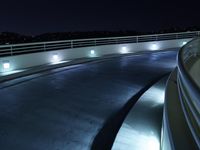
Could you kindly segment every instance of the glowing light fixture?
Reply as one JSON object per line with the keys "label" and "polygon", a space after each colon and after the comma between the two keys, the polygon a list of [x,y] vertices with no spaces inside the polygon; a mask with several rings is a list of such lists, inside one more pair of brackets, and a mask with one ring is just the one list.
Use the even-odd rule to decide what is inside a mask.
{"label": "glowing light fixture", "polygon": [[121,51],[120,49],[120,53],[124,54],[127,53],[128,53],[128,51],[127,47],[123,46],[125,47],[122,47]]}
{"label": "glowing light fixture", "polygon": [[9,61],[4,61],[3,64],[3,68],[6,70],[10,69],[10,65]]}
{"label": "glowing light fixture", "polygon": [[150,49],[153,50],[158,50],[159,49],[158,45],[154,43],[154,44],[151,45]]}
{"label": "glowing light fixture", "polygon": [[188,43],[185,41],[182,43],[183,46]]}
{"label": "glowing light fixture", "polygon": [[54,56],[53,54],[53,59],[57,60],[58,59],[58,55],[56,53]]}
{"label": "glowing light fixture", "polygon": [[90,52],[91,55],[94,55],[95,53],[94,49],[93,51],[92,49]]}
{"label": "glowing light fixture", "polygon": [[57,55],[59,54],[53,54],[52,58],[52,62],[55,63],[59,62],[60,60],[59,56]]}

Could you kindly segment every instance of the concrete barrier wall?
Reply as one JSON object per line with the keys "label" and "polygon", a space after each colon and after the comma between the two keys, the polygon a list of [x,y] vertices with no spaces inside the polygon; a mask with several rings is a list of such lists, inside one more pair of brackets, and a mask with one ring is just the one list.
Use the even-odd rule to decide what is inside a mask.
{"label": "concrete barrier wall", "polygon": [[[53,55],[57,55],[59,61],[70,60],[79,58],[92,57],[100,57],[104,55],[113,54],[133,53],[143,51],[147,51],[162,50],[172,48],[178,48],[183,46],[184,42],[188,42],[192,39],[179,39],[177,40],[169,40],[161,41],[149,42],[133,43],[125,44],[107,45],[91,47],[75,48],[71,49],[67,49],[51,51],[43,52],[13,56],[5,57],[0,58],[0,72],[3,72],[8,71],[3,66],[4,62],[9,62],[10,67],[9,70],[16,70],[37,66],[52,63],[53,57]],[[93,50],[94,54],[91,53],[91,50]]]}

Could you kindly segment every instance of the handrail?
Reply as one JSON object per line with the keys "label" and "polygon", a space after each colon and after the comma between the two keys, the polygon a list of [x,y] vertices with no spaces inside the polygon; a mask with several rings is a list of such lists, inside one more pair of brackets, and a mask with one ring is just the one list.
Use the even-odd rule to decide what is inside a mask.
{"label": "handrail", "polygon": [[[52,41],[44,42],[26,43],[22,44],[2,45],[0,45],[0,57],[9,56],[26,53],[28,53],[29,52],[24,52],[24,49],[31,49],[29,48],[33,46],[33,47],[37,46],[42,48],[33,48],[34,52],[40,52],[54,50],[63,49],[76,48],[81,47],[96,46],[105,45],[116,44],[133,43],[146,42],[155,41],[168,40],[179,39],[192,38],[200,36],[200,31],[195,31],[191,32],[183,32],[177,33],[157,34],[148,35],[132,36],[119,37],[99,38],[82,39],[70,40]],[[6,50],[6,53],[2,53],[3,51],[5,52]]]}
{"label": "handrail", "polygon": [[[184,114],[185,117],[190,130],[193,137],[199,149],[200,149],[200,89],[194,79],[189,72],[189,71],[186,66],[187,66],[187,62],[193,58],[192,56],[196,56],[196,51],[197,49],[200,53],[200,47],[196,47],[196,42],[200,43],[200,39],[195,39],[193,40],[187,44],[179,51],[177,59],[178,63],[178,68],[177,83],[179,92],[179,96]],[[187,54],[189,53],[190,55]]]}
{"label": "handrail", "polygon": [[[200,35],[200,31],[195,31],[191,32],[185,32],[173,33],[157,34],[144,35],[134,36],[123,36],[117,37],[101,38],[91,38],[83,39],[67,40],[62,40],[54,41],[38,42],[28,43],[16,44],[12,44],[12,46],[28,45],[33,44],[41,44],[45,43],[47,44],[51,43],[66,42],[75,41],[79,41],[94,40],[100,40],[115,39],[120,39],[118,38],[122,39],[120,38],[124,39],[128,38],[141,37],[146,37],[157,36],[161,36],[176,35],[182,35],[194,33],[197,33],[197,35]],[[5,46],[5,47],[7,46],[11,46],[9,45],[0,45],[0,47]]]}

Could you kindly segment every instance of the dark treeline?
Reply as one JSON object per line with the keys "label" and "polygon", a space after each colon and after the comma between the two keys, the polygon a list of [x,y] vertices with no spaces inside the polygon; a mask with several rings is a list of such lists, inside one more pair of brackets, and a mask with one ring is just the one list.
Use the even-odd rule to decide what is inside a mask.
{"label": "dark treeline", "polygon": [[61,40],[67,40],[76,39],[95,38],[113,37],[122,36],[133,36],[140,35],[153,34],[172,33],[178,32],[195,31],[199,31],[200,29],[200,27],[191,27],[185,28],[175,27],[173,28],[169,28],[154,32],[146,32],[128,31],[111,31],[113,32],[107,31],[102,31],[84,32],[63,32],[51,33],[47,33],[35,36],[31,36],[23,35],[16,33],[8,32],[4,32],[0,33],[0,45],[9,44],[25,43],[36,42],[52,41]]}

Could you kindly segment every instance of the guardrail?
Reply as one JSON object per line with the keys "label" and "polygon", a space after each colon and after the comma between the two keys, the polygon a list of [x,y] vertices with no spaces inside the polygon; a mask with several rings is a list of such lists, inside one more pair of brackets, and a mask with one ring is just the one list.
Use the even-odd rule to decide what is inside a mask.
{"label": "guardrail", "polygon": [[164,113],[163,118],[163,125],[162,132],[163,130],[161,150],[166,150],[185,149],[200,149],[200,85],[199,87],[200,74],[199,76],[200,70],[199,66],[200,58],[200,38],[196,38],[189,42],[184,46],[180,50],[177,57],[177,67],[172,73],[170,77],[166,88]]}
{"label": "guardrail", "polygon": [[31,53],[47,51],[76,48],[82,47],[97,46],[115,44],[135,43],[145,42],[156,41],[168,40],[179,39],[191,38],[198,37],[200,36],[200,31],[194,31],[192,32],[173,33],[165,34],[148,35],[136,36],[117,37],[105,38],[86,39],[76,40],[70,40],[56,41],[48,42],[28,43],[22,44],[4,45],[0,45],[0,57],[17,55]]}
{"label": "guardrail", "polygon": [[[195,39],[190,42],[186,45],[179,51],[178,58],[178,66],[177,83],[179,91],[179,95],[182,107],[183,112],[192,135],[199,149],[200,149],[200,89],[195,81],[194,76],[192,76],[189,72],[190,64],[192,67],[191,59],[192,61],[198,57],[200,53],[200,39]],[[199,69],[200,69],[200,68],[196,68]]]}

